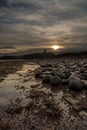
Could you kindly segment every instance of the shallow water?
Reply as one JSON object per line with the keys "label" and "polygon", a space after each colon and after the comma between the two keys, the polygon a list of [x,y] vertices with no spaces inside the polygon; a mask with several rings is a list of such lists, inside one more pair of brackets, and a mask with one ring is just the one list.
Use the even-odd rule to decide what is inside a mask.
{"label": "shallow water", "polygon": [[[32,85],[36,84],[36,82],[34,80],[33,75],[33,71],[39,67],[39,65],[31,63],[29,64],[27,64],[23,65],[22,69],[18,71],[14,74],[10,74],[6,76],[8,77],[4,77],[6,78],[1,82],[0,83],[0,106],[2,106],[8,104],[10,99],[14,99],[20,96],[20,97],[22,96],[23,98],[24,92],[21,90],[17,90],[17,89],[22,87],[23,89],[23,86],[27,88],[28,86],[28,88]],[[28,82],[23,81],[25,80]],[[30,76],[31,74],[31,78]]]}

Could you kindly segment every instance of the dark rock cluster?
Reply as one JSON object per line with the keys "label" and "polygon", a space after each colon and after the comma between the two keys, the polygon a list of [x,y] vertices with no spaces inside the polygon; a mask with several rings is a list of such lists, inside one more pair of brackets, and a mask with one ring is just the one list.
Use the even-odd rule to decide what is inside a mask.
{"label": "dark rock cluster", "polygon": [[42,79],[42,83],[45,84],[50,84],[52,86],[57,86],[57,87],[61,85],[68,85],[70,89],[71,89],[75,91],[76,90],[80,90],[87,89],[87,64],[85,60],[83,59],[82,61],[81,59],[75,60],[74,61],[71,59],[64,59],[66,60],[62,59],[64,60],[59,60],[54,62],[50,61],[44,61],[44,63],[42,62],[40,62],[40,66],[41,66],[36,72],[35,77],[38,78]]}

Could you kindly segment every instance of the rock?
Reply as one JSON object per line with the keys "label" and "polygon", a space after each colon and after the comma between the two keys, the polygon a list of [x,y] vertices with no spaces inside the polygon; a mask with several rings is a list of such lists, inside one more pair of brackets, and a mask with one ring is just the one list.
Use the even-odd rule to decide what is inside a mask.
{"label": "rock", "polygon": [[41,74],[42,76],[42,71],[40,70],[38,70],[35,75],[35,78],[40,78]]}
{"label": "rock", "polygon": [[44,75],[50,75],[50,72],[46,71],[45,73],[44,71]]}
{"label": "rock", "polygon": [[53,119],[58,119],[61,115],[61,111],[58,105],[59,104],[55,104],[57,103],[53,100],[47,100],[47,98],[44,104],[45,105],[45,109],[43,109],[43,113],[49,118],[51,117]]}
{"label": "rock", "polygon": [[50,84],[56,86],[54,85],[59,85],[59,84],[61,80],[58,76],[53,76],[52,78],[51,76],[50,83]]}
{"label": "rock", "polygon": [[87,79],[84,84],[85,84],[85,88],[87,91]]}
{"label": "rock", "polygon": [[85,111],[81,111],[80,113],[79,111],[79,116],[82,118],[86,119],[87,117],[87,113]]}
{"label": "rock", "polygon": [[87,80],[87,69],[83,74],[84,79]]}
{"label": "rock", "polygon": [[48,71],[52,71],[52,67],[49,67],[45,69]]}
{"label": "rock", "polygon": [[61,79],[66,79],[66,74],[62,72],[63,73],[59,72],[61,73],[57,74]]}
{"label": "rock", "polygon": [[68,85],[69,83],[69,79],[62,79],[61,82],[62,85]]}
{"label": "rock", "polygon": [[43,77],[42,83],[50,83],[51,75],[47,75]]}
{"label": "rock", "polygon": [[15,113],[16,114],[20,114],[22,112],[23,108],[22,106],[18,104],[19,105],[8,106],[5,110],[6,113],[9,114],[13,115]]}
{"label": "rock", "polygon": [[65,70],[66,78],[69,78],[71,74],[69,70],[67,70],[66,72]]}
{"label": "rock", "polygon": [[52,67],[52,64],[46,64],[46,67]]}
{"label": "rock", "polygon": [[79,72],[82,73],[84,73],[84,69],[82,67]]}
{"label": "rock", "polygon": [[32,108],[33,104],[33,101],[29,101],[27,104],[26,102],[25,109],[30,110],[28,109]]}
{"label": "rock", "polygon": [[53,77],[54,76],[56,75],[56,72],[52,70],[50,73]]}
{"label": "rock", "polygon": [[52,67],[52,64],[42,64],[41,67]]}
{"label": "rock", "polygon": [[21,106],[26,109],[28,109],[32,107],[33,105],[33,100],[28,98],[26,98],[26,99],[22,101]]}
{"label": "rock", "polygon": [[69,85],[70,89],[75,90],[80,90],[84,89],[84,85],[83,81],[79,78],[74,76],[71,76],[69,80]]}
{"label": "rock", "polygon": [[79,99],[77,99],[70,97],[65,97],[65,101],[67,101],[71,106],[72,104],[72,108],[77,111],[80,110],[81,106],[80,108],[80,105],[79,101],[80,103]]}
{"label": "rock", "polygon": [[24,90],[25,88],[26,87],[22,86],[19,88]]}
{"label": "rock", "polygon": [[79,111],[81,107],[79,107],[81,106],[77,104],[73,104],[72,106],[74,110]]}
{"label": "rock", "polygon": [[87,64],[86,64],[82,67],[85,68],[87,69]]}
{"label": "rock", "polygon": [[11,129],[11,124],[8,119],[8,121],[3,120],[5,121],[0,121],[0,130],[6,130]]}
{"label": "rock", "polygon": [[44,74],[40,75],[39,79],[40,78],[41,79],[43,79],[45,75]]}

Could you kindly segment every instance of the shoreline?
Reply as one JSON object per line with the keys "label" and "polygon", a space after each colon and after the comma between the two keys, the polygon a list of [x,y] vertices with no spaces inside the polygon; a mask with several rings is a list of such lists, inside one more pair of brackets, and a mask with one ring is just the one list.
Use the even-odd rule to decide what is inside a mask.
{"label": "shoreline", "polygon": [[[5,88],[5,90],[10,84],[13,92],[14,88],[15,88],[15,92],[17,91],[18,93],[16,97],[10,100],[10,101],[2,110],[0,107],[0,118],[1,118],[0,122],[0,126],[1,130],[3,129],[8,130],[19,130],[20,128],[28,130],[49,130],[47,129],[54,130],[70,129],[73,130],[77,129],[78,130],[81,128],[81,130],[86,130],[87,128],[87,108],[86,104],[87,96],[87,90],[75,91],[69,89],[69,85],[67,84],[60,84],[56,86],[49,85],[51,84],[49,83],[43,83],[42,81],[44,76],[56,74],[56,72],[65,71],[65,67],[67,71],[67,73],[71,75],[72,74],[71,72],[77,73],[79,71],[81,75],[80,69],[81,71],[80,63],[83,68],[82,64],[83,65],[86,66],[86,61],[85,59],[81,59],[73,61],[73,58],[71,62],[69,59],[63,59],[57,61],[54,59],[53,61],[48,59],[46,60],[36,60],[32,62],[28,61],[24,62],[15,62],[12,64],[11,62],[9,63],[3,63],[4,67],[8,68],[6,64],[8,64],[11,68],[9,69],[9,73],[5,74],[7,75],[4,79],[4,80],[0,82],[1,86]],[[38,74],[40,74],[39,77],[36,77],[37,72],[43,72]],[[13,66],[13,70],[12,71],[12,66]],[[70,74],[69,72],[70,69]],[[9,95],[10,97],[10,92]]]}

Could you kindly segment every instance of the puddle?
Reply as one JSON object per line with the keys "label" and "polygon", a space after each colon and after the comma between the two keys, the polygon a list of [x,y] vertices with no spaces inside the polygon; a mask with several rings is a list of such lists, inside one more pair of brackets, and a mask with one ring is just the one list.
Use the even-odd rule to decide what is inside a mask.
{"label": "puddle", "polygon": [[[36,83],[32,73],[36,69],[39,67],[37,64],[30,63],[23,65],[23,66],[21,70],[16,72],[15,74],[11,74],[7,75],[7,77],[1,82],[0,83],[0,106],[8,104],[10,99],[14,99],[20,96],[20,97],[24,95],[24,92],[19,89],[20,90],[17,90],[16,86],[18,86],[18,88],[21,88],[21,86],[25,86],[23,87],[28,88],[32,85],[35,85]],[[25,78],[26,76],[26,82],[24,82]],[[30,78],[29,74],[30,75],[32,74],[31,78]]]}

